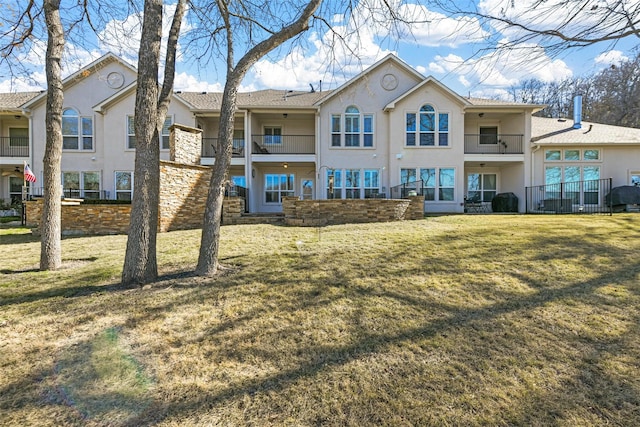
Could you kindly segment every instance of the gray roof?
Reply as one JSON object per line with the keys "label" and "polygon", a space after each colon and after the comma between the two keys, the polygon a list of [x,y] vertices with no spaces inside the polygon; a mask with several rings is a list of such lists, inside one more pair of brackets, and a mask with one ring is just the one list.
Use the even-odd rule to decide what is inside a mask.
{"label": "gray roof", "polygon": [[573,120],[536,117],[532,117],[532,143],[541,144],[640,144],[640,129],[608,125],[583,121],[579,129],[572,128],[574,124]]}
{"label": "gray roof", "polygon": [[0,111],[12,111],[19,110],[22,105],[39,95],[42,92],[20,92],[16,93],[0,93]]}
{"label": "gray roof", "polygon": [[468,97],[464,97],[472,106],[485,107],[526,107],[539,109],[545,106],[543,105],[522,103],[512,102],[500,100],[480,98]]}
{"label": "gray roof", "polygon": [[[237,108],[257,108],[261,107],[270,108],[314,108],[317,101],[328,94],[330,92],[320,92],[279,90],[270,89],[258,91],[238,93]],[[181,98],[186,104],[191,106],[194,110],[211,111],[219,111],[223,93],[193,92],[175,92],[175,96]]]}

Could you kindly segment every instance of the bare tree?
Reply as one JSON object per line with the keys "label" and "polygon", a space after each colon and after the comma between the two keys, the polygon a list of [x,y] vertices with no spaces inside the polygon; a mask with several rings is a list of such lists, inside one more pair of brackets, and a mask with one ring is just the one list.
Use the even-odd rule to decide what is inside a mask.
{"label": "bare tree", "polygon": [[589,46],[598,43],[610,43],[610,48],[619,41],[628,37],[640,37],[640,9],[636,2],[626,2],[622,1],[604,2],[577,0],[508,0],[492,2],[468,3],[437,0],[430,3],[451,16],[462,16],[475,18],[482,24],[489,38],[493,37],[497,43],[495,49],[505,50],[530,49],[531,43],[544,47],[546,53],[551,55],[558,54],[572,48]]}
{"label": "bare tree", "polygon": [[[224,184],[232,154],[232,141],[234,125],[234,117],[236,112],[238,87],[249,69],[259,60],[274,49],[308,29],[310,20],[323,0],[310,0],[301,10],[298,16],[290,23],[276,30],[267,30],[266,24],[261,24],[248,14],[243,2],[236,2],[237,10],[231,9],[232,3],[224,0],[217,0],[216,5],[218,13],[222,20],[222,26],[216,30],[224,32],[226,39],[226,79],[221,107],[220,125],[216,150],[216,161],[211,178],[204,218],[200,250],[196,273],[203,276],[211,276],[217,272],[220,234],[220,222],[224,192]],[[269,36],[253,45],[236,63],[235,58],[235,27],[232,21],[236,20],[240,17],[245,22],[259,27],[268,32]]]}
{"label": "bare tree", "polygon": [[169,106],[175,74],[175,62],[178,38],[183,17],[186,10],[186,0],[179,0],[174,15],[168,40],[163,84],[160,91],[158,84],[160,58],[163,0],[146,0],[139,53],[137,87],[134,124],[136,136],[135,176],[130,225],[122,277],[122,285],[127,286],[151,282],[157,279],[157,268],[156,247],[159,206],[159,137]]}

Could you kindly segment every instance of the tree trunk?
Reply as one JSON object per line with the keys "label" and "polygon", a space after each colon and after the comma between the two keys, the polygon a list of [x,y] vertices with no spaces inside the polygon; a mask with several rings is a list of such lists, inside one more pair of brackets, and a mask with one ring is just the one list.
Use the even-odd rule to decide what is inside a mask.
{"label": "tree trunk", "polygon": [[311,0],[301,12],[299,17],[293,22],[254,46],[233,67],[233,26],[230,19],[231,15],[224,2],[218,2],[218,7],[225,23],[225,30],[227,34],[227,76],[221,105],[220,120],[220,125],[216,150],[216,157],[210,184],[204,217],[201,244],[196,274],[202,276],[212,276],[217,272],[222,208],[224,196],[224,184],[226,179],[228,167],[231,161],[234,124],[237,102],[237,94],[238,88],[247,71],[262,57],[288,40],[305,31],[308,27],[310,19],[323,0]]}
{"label": "tree trunk", "polygon": [[232,74],[227,80],[223,94],[220,116],[220,125],[217,142],[215,163],[212,173],[205,210],[204,219],[198,263],[195,273],[201,276],[210,276],[215,274],[218,268],[218,259],[222,206],[224,198],[224,190],[228,167],[231,161],[232,153],[232,143],[235,113],[237,104],[237,90],[243,75],[239,77]]}
{"label": "tree trunk", "polygon": [[145,0],[144,19],[139,53],[135,116],[136,151],[134,177],[134,189],[128,238],[122,277],[122,285],[126,287],[156,281],[157,275],[156,242],[157,238],[159,203],[159,158],[158,99],[158,76],[162,21],[162,0]]}
{"label": "tree trunk", "polygon": [[43,178],[43,209],[41,221],[41,247],[40,270],[56,270],[62,265],[61,248],[61,163],[63,139],[62,130],[63,89],[61,73],[61,59],[65,43],[59,8],[60,0],[44,0],[44,8],[48,37],[46,57],[47,94],[46,111],[46,144],[44,157]]}

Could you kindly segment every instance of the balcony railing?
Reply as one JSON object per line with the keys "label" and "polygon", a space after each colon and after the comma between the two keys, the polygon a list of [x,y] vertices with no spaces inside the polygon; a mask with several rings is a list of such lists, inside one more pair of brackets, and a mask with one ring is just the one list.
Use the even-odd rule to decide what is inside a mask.
{"label": "balcony railing", "polygon": [[252,135],[252,154],[315,154],[315,135]]}
{"label": "balcony railing", "polygon": [[[215,158],[215,147],[216,147],[218,138],[202,138],[202,151],[201,156],[204,158]],[[232,157],[237,158],[241,158],[245,157],[245,144],[244,139],[233,139],[232,146]]]}
{"label": "balcony railing", "polygon": [[465,148],[465,154],[523,154],[523,135],[509,134],[490,135],[482,134],[465,134],[464,140]]}
{"label": "balcony railing", "polygon": [[29,157],[29,139],[26,137],[0,137],[0,157]]}

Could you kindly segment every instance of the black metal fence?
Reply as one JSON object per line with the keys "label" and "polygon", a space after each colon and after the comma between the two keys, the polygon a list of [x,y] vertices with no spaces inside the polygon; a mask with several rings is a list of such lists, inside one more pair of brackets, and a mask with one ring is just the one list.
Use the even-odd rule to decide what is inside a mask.
{"label": "black metal fence", "polygon": [[244,204],[245,213],[249,212],[248,194],[249,190],[245,187],[236,185],[228,185],[225,190],[225,196],[238,197],[243,198],[245,203]]}
{"label": "black metal fence", "polygon": [[423,187],[423,180],[419,180],[401,184],[390,188],[390,195],[392,199],[402,199],[407,198],[410,196],[425,195],[426,188]]}
{"label": "black metal fence", "polygon": [[0,137],[0,157],[29,157],[29,137]]}
{"label": "black metal fence", "polygon": [[464,150],[465,154],[523,154],[523,142],[524,136],[517,134],[464,134]]}
{"label": "black metal fence", "polygon": [[589,180],[525,187],[526,195],[526,213],[551,213],[555,214],[572,213],[606,214],[610,215],[614,212],[611,205],[607,203],[606,198],[612,188],[612,178]]}
{"label": "black metal fence", "polygon": [[252,154],[315,154],[315,135],[252,135]]}

